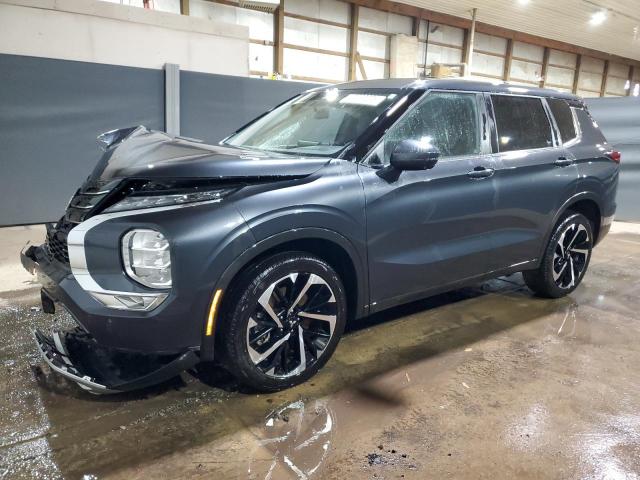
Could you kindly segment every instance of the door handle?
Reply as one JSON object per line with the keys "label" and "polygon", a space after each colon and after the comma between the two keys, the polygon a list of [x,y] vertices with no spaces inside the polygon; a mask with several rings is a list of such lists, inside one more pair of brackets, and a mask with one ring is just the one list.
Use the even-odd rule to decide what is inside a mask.
{"label": "door handle", "polygon": [[473,170],[468,172],[467,174],[470,178],[477,179],[481,179],[491,177],[495,172],[495,170],[491,168],[487,168],[480,166],[477,167]]}
{"label": "door handle", "polygon": [[563,156],[561,157],[560,157],[554,162],[556,166],[563,167],[569,166],[573,164],[573,160]]}

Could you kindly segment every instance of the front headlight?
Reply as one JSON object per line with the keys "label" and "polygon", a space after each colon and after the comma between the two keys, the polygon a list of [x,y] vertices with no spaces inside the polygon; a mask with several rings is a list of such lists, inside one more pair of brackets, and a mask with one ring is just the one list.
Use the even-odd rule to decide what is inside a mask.
{"label": "front headlight", "polygon": [[199,202],[212,201],[219,201],[227,195],[237,189],[235,188],[220,188],[222,189],[202,190],[196,190],[182,193],[162,194],[144,194],[134,194],[126,197],[103,211],[104,213],[108,213],[129,210],[133,210],[175,205],[187,204]]}
{"label": "front headlight", "polygon": [[152,288],[170,288],[172,283],[171,274],[171,263],[169,243],[162,233],[148,229],[135,229],[125,234],[122,240],[122,256],[125,269],[128,276],[143,285]]}

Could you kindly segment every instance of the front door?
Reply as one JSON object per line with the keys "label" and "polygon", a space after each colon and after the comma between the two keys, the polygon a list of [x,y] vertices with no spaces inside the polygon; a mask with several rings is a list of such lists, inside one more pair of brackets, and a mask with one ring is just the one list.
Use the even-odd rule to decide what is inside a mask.
{"label": "front door", "polygon": [[[368,255],[372,312],[417,297],[422,293],[486,273],[491,246],[487,223],[494,206],[494,164],[489,151],[488,128],[481,94],[472,93],[429,91],[391,127],[358,169],[364,186],[366,202]],[[416,140],[438,148],[441,155],[436,165],[431,170],[415,171],[397,171],[389,165],[391,153],[398,142],[407,139]]]}

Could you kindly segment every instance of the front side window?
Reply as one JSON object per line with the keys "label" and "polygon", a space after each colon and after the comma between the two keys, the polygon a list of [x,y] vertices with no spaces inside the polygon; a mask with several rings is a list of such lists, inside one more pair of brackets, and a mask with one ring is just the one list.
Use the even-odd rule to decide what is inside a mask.
{"label": "front side window", "polygon": [[547,100],[548,104],[557,124],[563,144],[569,142],[576,138],[577,134],[572,113],[571,108],[565,100],[548,98]]}
{"label": "front side window", "polygon": [[477,154],[481,153],[480,133],[476,95],[472,93],[442,92],[429,92],[421,101],[395,124],[389,130],[373,153],[369,160],[369,164],[385,165],[389,164],[391,154],[398,143],[404,140],[416,140],[428,145],[436,147],[440,152],[441,157],[452,157]]}
{"label": "front side window", "polygon": [[499,152],[550,147],[553,146],[553,137],[550,123],[540,98],[505,95],[491,95],[498,134]]}
{"label": "front side window", "polygon": [[400,97],[395,89],[354,89],[342,90],[331,88],[302,95],[280,106],[226,140],[225,144],[260,150],[316,156],[334,156],[361,135],[374,119]]}

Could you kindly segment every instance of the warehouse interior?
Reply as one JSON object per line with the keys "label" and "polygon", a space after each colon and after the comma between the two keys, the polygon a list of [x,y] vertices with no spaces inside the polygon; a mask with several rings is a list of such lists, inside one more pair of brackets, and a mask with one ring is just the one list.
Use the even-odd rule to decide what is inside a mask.
{"label": "warehouse interior", "polygon": [[[0,329],[0,478],[102,479],[167,478],[277,479],[346,478],[587,478],[628,479],[640,477],[640,388],[635,366],[640,357],[637,317],[640,257],[640,19],[636,0],[395,0],[0,0],[0,192]],[[510,85],[517,93],[540,88],[580,97],[613,150],[621,152],[615,217],[608,235],[596,247],[583,283],[565,298],[545,299],[533,295],[520,272],[488,280],[375,313],[349,325],[327,365],[305,383],[274,393],[248,391],[224,370],[191,368],[168,381],[136,391],[106,396],[92,395],[48,369],[37,350],[30,329],[74,326],[74,317],[63,309],[46,314],[39,279],[24,269],[20,251],[44,243],[48,224],[63,218],[71,198],[102,157],[95,138],[103,132],[138,126],[214,146],[256,117],[307,90],[351,81],[398,79],[459,79]]]}

